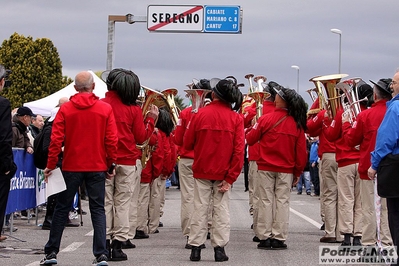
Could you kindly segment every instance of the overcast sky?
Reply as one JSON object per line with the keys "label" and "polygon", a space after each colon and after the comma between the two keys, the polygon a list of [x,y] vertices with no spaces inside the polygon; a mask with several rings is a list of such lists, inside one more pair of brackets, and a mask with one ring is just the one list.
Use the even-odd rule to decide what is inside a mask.
{"label": "overcast sky", "polygon": [[399,65],[398,39],[399,11],[399,1],[393,0],[366,1],[362,0],[275,0],[209,1],[199,0],[165,0],[159,1],[139,0],[97,1],[93,0],[45,1],[41,0],[31,1],[2,1],[0,40],[8,39],[14,32],[27,36],[51,39],[58,50],[63,66],[63,74],[74,78],[79,71],[84,70],[102,71],[106,69],[108,30],[108,15],[125,15],[130,13],[136,16],[147,16],[147,6],[152,5],[216,5],[221,6],[232,5],[241,6],[243,11],[242,34],[148,32],[146,23],[142,22],[133,24],[119,22],[115,24],[114,66],[130,69],[138,75],[142,84],[153,89],[161,90],[172,87],[177,88],[182,97],[187,85],[193,79],[233,76],[246,85],[242,92],[247,93],[248,83],[244,76],[249,73],[266,76],[268,82],[272,80],[292,89],[297,89],[297,70],[290,67],[294,65],[299,66],[299,91],[306,101],[311,102],[306,91],[314,86],[309,79],[315,76],[339,73],[339,35],[329,31],[334,28],[342,30],[341,55],[341,73],[345,73],[352,77],[360,77],[367,82],[393,76]]}

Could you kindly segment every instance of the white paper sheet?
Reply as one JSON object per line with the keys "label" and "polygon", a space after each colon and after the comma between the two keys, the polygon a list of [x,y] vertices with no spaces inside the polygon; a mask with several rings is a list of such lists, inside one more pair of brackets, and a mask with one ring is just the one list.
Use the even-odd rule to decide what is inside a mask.
{"label": "white paper sheet", "polygon": [[53,173],[49,176],[48,181],[46,187],[46,196],[48,197],[52,195],[56,194],[65,190],[66,190],[66,185],[61,171],[60,168],[56,168],[50,173]]}

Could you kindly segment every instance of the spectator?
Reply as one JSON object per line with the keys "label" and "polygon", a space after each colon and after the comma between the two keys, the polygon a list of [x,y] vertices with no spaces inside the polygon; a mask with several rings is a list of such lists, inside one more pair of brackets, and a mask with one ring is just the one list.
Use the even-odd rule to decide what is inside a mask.
{"label": "spectator", "polygon": [[45,247],[45,257],[41,260],[40,265],[57,264],[57,254],[60,249],[61,239],[65,223],[71,207],[75,194],[82,182],[85,182],[89,197],[89,205],[94,230],[93,241],[93,253],[95,257],[92,265],[108,265],[108,251],[106,247],[106,221],[104,207],[105,178],[114,178],[115,171],[110,174],[106,171],[117,158],[117,130],[114,115],[110,105],[101,101],[93,92],[95,85],[91,72],[84,71],[77,74],[75,80],[75,88],[78,93],[72,96],[69,101],[61,106],[53,124],[47,167],[44,171],[46,181],[50,178],[58,160],[58,156],[64,142],[64,156],[62,164],[63,174],[67,189],[60,192],[54,214],[48,241]]}
{"label": "spectator", "polygon": [[319,171],[319,159],[318,155],[319,137],[317,136],[312,138],[311,139],[311,145],[309,157],[310,164],[309,168],[310,172],[311,181],[313,185],[314,189],[314,195],[316,196],[320,196],[320,192]]}
{"label": "spectator", "polygon": [[[10,180],[14,175],[16,170],[16,166],[13,160],[12,143],[13,135],[11,121],[11,106],[9,101],[5,98],[0,96],[0,234],[3,232],[3,224],[5,212],[7,204],[8,197],[10,189]],[[2,91],[5,85],[6,77],[8,72],[3,65],[0,65],[0,92]],[[0,235],[0,242],[6,240],[7,237]]]}

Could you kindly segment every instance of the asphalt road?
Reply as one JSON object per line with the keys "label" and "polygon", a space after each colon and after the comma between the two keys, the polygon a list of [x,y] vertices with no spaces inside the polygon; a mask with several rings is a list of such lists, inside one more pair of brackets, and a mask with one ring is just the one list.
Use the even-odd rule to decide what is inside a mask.
{"label": "asphalt road", "polygon": [[[231,222],[231,233],[230,242],[226,248],[226,253],[229,257],[229,261],[221,263],[214,262],[214,253],[209,240],[205,243],[207,248],[202,251],[202,258],[200,262],[193,262],[189,261],[190,251],[184,248],[186,241],[180,231],[180,191],[175,187],[169,188],[166,192],[166,200],[164,210],[164,215],[161,219],[165,227],[159,228],[160,233],[150,235],[149,239],[133,240],[137,248],[124,250],[129,260],[122,262],[109,262],[110,265],[191,265],[195,264],[210,265],[318,265],[319,259],[319,240],[323,235],[323,231],[319,230],[321,224],[319,212],[319,198],[309,196],[305,194],[299,195],[293,190],[291,196],[291,207],[289,229],[289,235],[286,242],[288,246],[288,250],[263,250],[257,249],[257,243],[252,241],[253,235],[251,228],[252,219],[248,211],[248,193],[244,191],[243,175],[242,174],[232,189],[230,204]],[[43,256],[43,248],[48,238],[49,231],[43,230],[37,225],[35,220],[28,221],[24,220],[15,220],[14,223],[19,229],[10,236],[7,231],[8,239],[0,244],[0,265],[4,266],[27,265],[25,266],[39,265],[39,261]],[[62,239],[61,250],[58,256],[58,265],[91,265],[93,258],[92,251],[92,229],[90,214],[83,216],[83,226],[76,228],[66,228]],[[88,211],[88,201],[82,201],[84,211]],[[39,225],[43,220],[44,212],[40,212],[38,221]],[[328,244],[332,246],[338,246],[338,244]],[[77,223],[81,220],[73,220]]]}

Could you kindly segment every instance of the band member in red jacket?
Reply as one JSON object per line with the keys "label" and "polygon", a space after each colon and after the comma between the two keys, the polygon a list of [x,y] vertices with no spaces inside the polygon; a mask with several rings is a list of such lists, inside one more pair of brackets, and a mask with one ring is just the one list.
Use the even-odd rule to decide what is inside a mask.
{"label": "band member in red jacket", "polygon": [[159,226],[161,206],[162,196],[164,195],[164,191],[166,187],[166,179],[172,174],[176,159],[175,157],[172,163],[172,157],[174,153],[173,148],[170,144],[170,137],[173,130],[174,126],[173,122],[168,111],[160,107],[159,112],[158,120],[156,126],[161,137],[161,142],[158,142],[158,148],[162,150],[163,156],[163,160],[161,172],[159,176],[155,177],[151,185],[151,193],[149,207],[149,217],[148,226],[150,234],[157,233],[159,232],[158,228]]}
{"label": "band member in red jacket", "polygon": [[211,80],[212,95],[213,101],[204,108],[200,108],[197,113],[193,115],[184,136],[183,147],[188,150],[194,150],[193,174],[195,183],[194,190],[194,212],[191,219],[188,244],[192,246],[190,261],[197,261],[201,259],[201,246],[206,241],[208,224],[208,207],[212,197],[214,204],[210,206],[213,210],[213,217],[210,237],[215,254],[215,261],[228,261],[224,248],[229,241],[230,233],[229,196],[230,187],[234,183],[241,172],[244,156],[244,125],[242,116],[234,111],[240,109],[243,98],[236,81],[232,76],[222,80],[216,79]]}
{"label": "band member in red jacket", "polygon": [[[257,161],[259,158],[259,143],[257,142],[252,145],[248,145],[248,151],[249,171],[248,175],[249,177],[249,196],[250,214],[253,215],[253,228],[255,235],[253,239],[254,242],[260,242],[259,238],[256,236],[257,224],[256,224],[258,212],[256,207],[258,198],[256,191],[258,187],[256,183],[259,178],[258,173]],[[273,88],[280,88],[281,86],[275,82],[272,81],[265,85],[264,91],[270,93],[270,97],[266,99],[263,103],[262,113],[263,115],[274,112],[275,108],[275,104],[274,103],[276,92]],[[256,114],[256,102],[253,106],[248,107],[247,111],[244,115],[244,124],[247,130],[251,128],[255,122],[254,118]]]}
{"label": "band member in red jacket", "polygon": [[[329,243],[341,242],[342,238],[339,232],[338,225],[337,209],[338,203],[338,198],[337,175],[338,165],[336,161],[336,147],[334,142],[329,141],[326,137],[325,132],[327,128],[325,125],[329,121],[325,116],[326,110],[322,110],[313,117],[310,117],[307,122],[307,133],[312,137],[319,136],[319,144],[318,155],[321,160],[319,167],[320,177],[320,211],[323,224],[321,230],[325,230],[325,235],[320,240],[320,242]],[[318,97],[310,109],[310,110],[319,105]]]}
{"label": "band member in red jacket", "polygon": [[[175,138],[174,138],[176,145],[180,146],[180,159],[178,163],[179,175],[179,179],[181,195],[181,210],[180,214],[182,231],[184,236],[188,239],[190,228],[190,221],[192,214],[194,210],[194,181],[192,169],[192,165],[194,160],[194,150],[188,150],[183,147],[183,140],[187,125],[191,119],[192,115],[192,107],[190,106],[181,111],[179,115],[179,120],[176,126],[175,134]],[[209,80],[205,79],[202,79],[198,81],[194,81],[192,85],[192,89],[210,89]],[[191,250],[191,246],[186,242],[186,248]]]}
{"label": "band member in red jacket", "polygon": [[[360,157],[358,170],[360,177],[360,184],[363,221],[362,245],[366,246],[374,246],[377,242],[377,226],[376,213],[374,205],[375,198],[374,189],[374,182],[368,176],[367,170],[371,165],[371,153],[375,147],[377,131],[384,117],[386,110],[386,102],[392,98],[389,86],[391,79],[381,79],[376,83],[370,81],[374,84],[373,93],[374,104],[368,109],[360,112],[352,127],[347,116],[342,119],[342,126],[344,138],[347,144],[352,147],[359,145],[360,151]],[[384,247],[392,245],[392,240],[388,224],[388,216],[387,211],[386,198],[381,198],[380,223],[380,238],[381,242]]]}
{"label": "band member in red jacket", "polygon": [[[338,164],[337,178],[338,194],[338,227],[340,234],[344,236],[344,239],[341,245],[346,246],[352,245],[355,246],[361,246],[362,226],[362,211],[360,189],[360,179],[358,169],[360,155],[359,150],[354,147],[347,144],[344,138],[342,127],[342,120],[343,108],[337,110],[334,120],[327,121],[326,124],[327,128],[325,132],[328,140],[335,143],[336,147],[336,160]],[[367,84],[365,83],[358,87],[358,94],[367,94],[367,92],[372,92],[372,88]],[[353,235],[353,242],[351,242],[351,238]],[[326,117],[329,115],[326,112]]]}
{"label": "band member in red jacket", "polygon": [[[130,230],[136,230],[137,222],[137,204],[140,187],[140,182],[141,164],[139,159],[140,155],[140,151],[136,148],[136,144],[140,144],[151,137],[154,127],[154,121],[157,117],[158,113],[158,108],[154,105],[147,116],[143,119],[142,110],[136,102],[138,96],[141,88],[138,76],[130,70],[120,69],[113,69],[109,74],[106,81],[108,90],[103,101],[111,105],[115,114],[118,138],[118,152],[115,178],[106,180],[106,194],[105,205],[107,221],[107,245],[112,241],[112,250],[110,256],[111,260],[119,261],[122,260],[127,260],[127,255],[122,251],[122,247],[127,248],[134,248],[135,246],[129,239],[133,239],[134,235],[129,237]],[[135,220],[134,224],[130,224],[131,215],[135,216]]]}
{"label": "band member in red jacket", "polygon": [[291,89],[281,88],[277,93],[275,101],[276,110],[269,114],[263,115],[250,131],[246,135],[247,144],[252,145],[259,141],[260,148],[259,150],[260,156],[257,161],[259,178],[257,182],[258,189],[256,191],[259,197],[257,205],[258,210],[257,225],[256,233],[260,241],[257,248],[264,249],[286,249],[287,245],[284,243],[288,235],[289,207],[290,192],[292,185],[297,183],[299,177],[305,167],[307,160],[306,140],[304,130],[306,130],[306,105],[301,96]]}
{"label": "band member in red jacket", "polygon": [[138,220],[136,232],[135,239],[142,239],[149,238],[148,222],[149,218],[149,205],[151,193],[151,184],[154,179],[160,176],[162,170],[164,159],[164,155],[162,147],[162,139],[161,135],[157,128],[153,133],[149,142],[150,149],[152,150],[149,159],[146,163],[145,167],[141,173],[140,190],[138,200]]}

